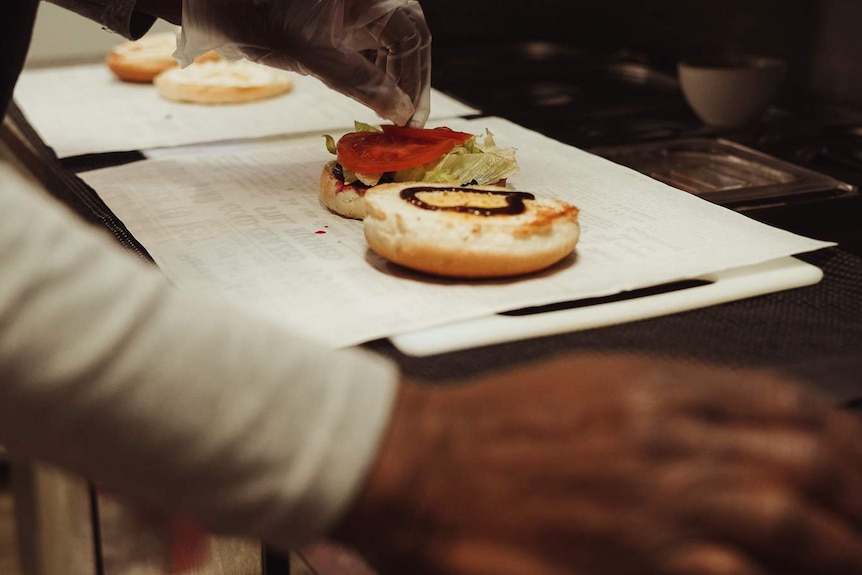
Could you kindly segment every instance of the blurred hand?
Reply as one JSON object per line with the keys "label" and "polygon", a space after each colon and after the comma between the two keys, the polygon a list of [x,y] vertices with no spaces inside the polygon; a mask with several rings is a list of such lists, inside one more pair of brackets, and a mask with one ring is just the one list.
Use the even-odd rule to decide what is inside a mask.
{"label": "blurred hand", "polygon": [[207,51],[216,50],[229,57],[244,57],[254,61],[316,77],[329,86],[370,107],[382,117],[401,125],[424,126],[430,108],[431,37],[420,5],[414,0],[183,0],[182,32],[178,47],[178,56],[185,65]]}
{"label": "blurred hand", "polygon": [[404,385],[382,450],[360,499],[334,535],[362,551],[385,573],[468,575],[615,575],[792,574],[845,575],[862,572],[862,425],[812,393],[763,372],[728,370],[634,357],[571,357],[446,388]]}

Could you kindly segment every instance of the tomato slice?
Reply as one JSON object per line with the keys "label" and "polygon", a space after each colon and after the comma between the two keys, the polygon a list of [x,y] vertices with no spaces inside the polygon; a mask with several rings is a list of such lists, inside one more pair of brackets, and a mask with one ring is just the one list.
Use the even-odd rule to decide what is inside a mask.
{"label": "tomato slice", "polygon": [[468,133],[453,130],[447,127],[439,127],[431,129],[415,128],[392,125],[382,125],[381,127],[384,133],[424,139],[436,140],[443,139],[452,139],[459,143],[463,142],[469,139],[473,135]]}
{"label": "tomato slice", "polygon": [[349,132],[341,137],[336,145],[338,161],[345,168],[356,172],[374,174],[401,170],[418,166],[437,159],[452,150],[458,141],[450,138],[419,138],[383,132]]}

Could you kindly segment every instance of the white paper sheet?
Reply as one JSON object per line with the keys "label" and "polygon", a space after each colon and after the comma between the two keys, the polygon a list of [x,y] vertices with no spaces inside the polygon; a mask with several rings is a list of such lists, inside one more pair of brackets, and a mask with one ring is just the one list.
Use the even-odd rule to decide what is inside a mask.
{"label": "white paper sheet", "polygon": [[[16,102],[41,137],[61,158],[88,153],[114,152],[173,146],[195,143],[301,134],[315,131],[351,128],[355,120],[378,124],[382,121],[375,113],[357,102],[329,88],[314,78],[293,74],[295,84],[292,91],[276,98],[243,104],[208,106],[172,102],[160,98],[152,85],[126,83],[116,80],[104,64],[25,70],[19,80],[14,94]],[[432,89],[431,102],[431,117],[437,119],[465,116],[478,111]]]}
{"label": "white paper sheet", "polygon": [[610,162],[495,117],[445,122],[453,128],[479,134],[490,127],[500,145],[516,147],[522,171],[508,181],[516,189],[560,197],[581,207],[582,236],[575,255],[542,274],[521,279],[472,282],[438,280],[389,265],[367,249],[360,222],[333,215],[318,204],[317,183],[322,164],[331,158],[317,136],[257,144],[244,151],[181,153],[82,175],[148,250],[170,279],[183,290],[219,292],[228,300],[336,347],[522,307],[610,294],[771,260],[832,245],[772,228]]}

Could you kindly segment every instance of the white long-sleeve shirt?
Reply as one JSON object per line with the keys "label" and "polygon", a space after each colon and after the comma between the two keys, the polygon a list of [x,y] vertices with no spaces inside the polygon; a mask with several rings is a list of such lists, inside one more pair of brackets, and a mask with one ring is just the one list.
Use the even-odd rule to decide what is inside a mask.
{"label": "white long-sleeve shirt", "polygon": [[251,536],[286,549],[323,533],[350,504],[374,457],[395,396],[398,372],[392,363],[358,350],[330,351],[228,307],[224,302],[182,292],[171,285],[158,270],[129,255],[102,232],[83,223],[0,158],[0,440],[11,452],[52,462],[148,504],[189,515],[214,532]]}

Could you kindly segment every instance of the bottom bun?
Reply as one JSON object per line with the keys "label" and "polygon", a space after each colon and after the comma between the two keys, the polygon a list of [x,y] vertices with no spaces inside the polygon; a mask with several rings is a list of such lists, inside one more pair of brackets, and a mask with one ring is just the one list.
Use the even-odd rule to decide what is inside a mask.
{"label": "bottom bun", "polygon": [[330,161],[324,166],[320,176],[319,187],[319,197],[322,204],[331,211],[344,217],[355,219],[364,219],[366,213],[363,197],[367,187],[347,185],[333,172],[336,162]]}
{"label": "bottom bun", "polygon": [[230,104],[250,102],[273,97],[289,92],[293,86],[292,76],[288,72],[248,61],[216,60],[218,61],[197,62],[185,68],[172,68],[159,75],[153,80],[159,95],[166,99],[174,101],[201,104]]}
{"label": "bottom bun", "polygon": [[364,195],[364,206],[367,212],[364,222],[364,234],[371,249],[388,260],[412,269],[437,275],[462,278],[487,278],[513,276],[535,272],[553,265],[572,253],[579,239],[578,208],[563,201],[551,198],[536,198],[532,195],[493,186],[477,186],[465,187],[440,184],[397,183],[374,186]]}
{"label": "bottom bun", "polygon": [[125,41],[113,46],[106,59],[106,63],[110,70],[120,79],[127,82],[151,83],[156,76],[164,71],[177,66],[177,62],[172,55],[176,48],[176,34],[171,32],[149,34],[135,41]]}
{"label": "bottom bun", "polygon": [[[151,83],[160,74],[170,69],[176,68],[178,64],[173,55],[177,47],[176,32],[163,32],[150,34],[134,41],[125,41],[113,47],[106,58],[106,64],[116,77],[125,82],[144,83]],[[219,60],[219,56],[214,52],[209,52],[197,58],[196,62]]]}

